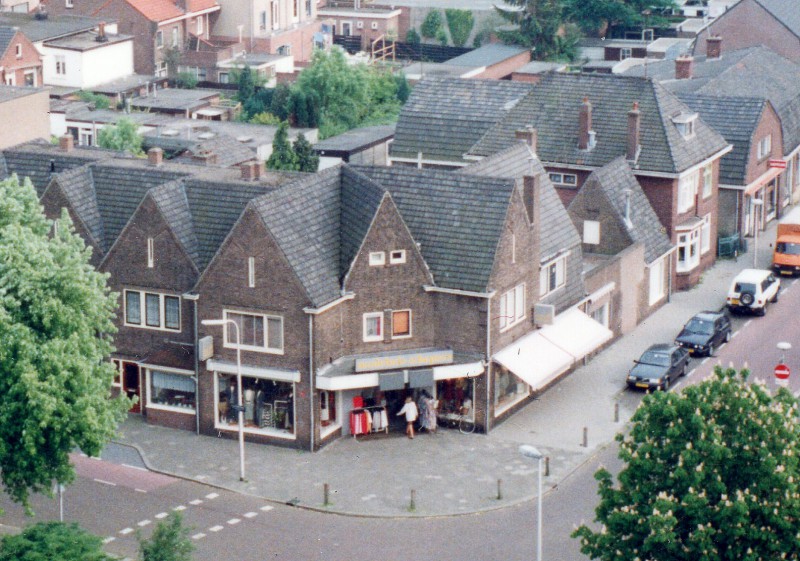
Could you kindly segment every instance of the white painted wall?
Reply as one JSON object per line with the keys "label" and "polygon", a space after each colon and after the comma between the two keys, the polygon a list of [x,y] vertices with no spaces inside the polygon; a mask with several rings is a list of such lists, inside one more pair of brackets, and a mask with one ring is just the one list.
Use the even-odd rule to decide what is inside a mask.
{"label": "white painted wall", "polygon": [[[86,51],[79,51],[43,46],[39,47],[43,57],[43,65],[44,83],[48,85],[72,87],[87,89],[134,73],[133,64],[133,40],[110,44]],[[56,56],[63,56],[66,63],[66,74],[56,74]]]}

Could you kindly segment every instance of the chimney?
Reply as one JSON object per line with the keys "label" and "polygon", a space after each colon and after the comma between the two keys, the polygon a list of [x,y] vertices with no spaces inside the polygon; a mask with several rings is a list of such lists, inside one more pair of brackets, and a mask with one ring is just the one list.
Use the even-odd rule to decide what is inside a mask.
{"label": "chimney", "polygon": [[531,126],[527,126],[526,128],[517,130],[515,132],[515,136],[517,140],[523,142],[535,153],[537,149],[538,139],[538,133],[537,129]]}
{"label": "chimney", "polygon": [[148,157],[148,161],[150,165],[156,166],[160,166],[163,161],[163,149],[156,147],[152,147],[154,148],[149,149],[147,153]]}
{"label": "chimney", "polygon": [[105,27],[106,23],[101,21],[98,25],[98,30],[97,35],[95,38],[96,42],[104,43],[108,41],[108,37],[106,35],[105,31]]}
{"label": "chimney", "polygon": [[253,161],[254,176],[254,180],[259,181],[265,173],[265,162],[258,160]]}
{"label": "chimney", "polygon": [[584,97],[579,116],[579,137],[578,148],[582,150],[586,150],[590,148],[590,132],[592,129],[592,106],[587,97]]}
{"label": "chimney", "polygon": [[535,225],[540,222],[540,213],[541,209],[540,198],[541,189],[539,176],[524,175],[523,180],[523,196],[525,207],[530,222]]}
{"label": "chimney", "polygon": [[721,52],[722,36],[709,36],[706,41],[706,53],[707,59],[717,59],[721,57]]}
{"label": "chimney", "polygon": [[632,109],[628,112],[627,133],[627,143],[626,158],[630,161],[635,161],[638,156],[640,145],[640,114],[638,101],[634,101]]}
{"label": "chimney", "polygon": [[192,157],[193,161],[200,163],[207,166],[214,165],[216,164],[218,160],[217,155],[213,151],[209,150],[202,150],[193,154]]}
{"label": "chimney", "polygon": [[59,138],[59,146],[62,151],[69,152],[73,150],[74,146],[74,140],[73,136],[69,134],[65,134]]}
{"label": "chimney", "polygon": [[690,79],[693,77],[693,57],[688,55],[680,56],[675,59],[675,78],[679,80]]}
{"label": "chimney", "polygon": [[252,181],[256,179],[258,173],[259,173],[256,169],[258,162],[254,161],[248,161],[240,164],[241,175],[241,179],[245,181]]}

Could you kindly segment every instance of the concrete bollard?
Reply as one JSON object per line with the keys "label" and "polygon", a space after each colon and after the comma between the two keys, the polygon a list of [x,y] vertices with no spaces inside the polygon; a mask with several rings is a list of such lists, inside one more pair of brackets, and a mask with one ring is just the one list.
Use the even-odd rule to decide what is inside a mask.
{"label": "concrete bollard", "polygon": [[614,422],[617,423],[619,422],[619,403],[615,403],[614,408]]}
{"label": "concrete bollard", "polygon": [[329,496],[329,485],[328,483],[324,483],[323,487],[324,495],[324,501],[323,505],[325,506],[329,506],[330,505]]}
{"label": "concrete bollard", "polygon": [[502,479],[498,479],[497,482],[497,500],[502,500]]}
{"label": "concrete bollard", "polygon": [[550,466],[549,464],[550,460],[549,456],[545,456],[545,463],[544,476],[546,477],[550,475]]}
{"label": "concrete bollard", "polygon": [[583,438],[582,447],[588,447],[588,427],[584,427],[583,430]]}

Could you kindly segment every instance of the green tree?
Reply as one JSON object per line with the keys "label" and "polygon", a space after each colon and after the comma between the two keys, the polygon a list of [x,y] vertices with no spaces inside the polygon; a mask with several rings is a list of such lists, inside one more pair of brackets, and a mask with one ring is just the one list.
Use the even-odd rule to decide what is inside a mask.
{"label": "green tree", "polygon": [[21,534],[4,536],[0,544],[0,561],[48,561],[52,560],[65,561],[112,561],[112,557],[108,556],[102,549],[102,540],[98,537],[90,534],[75,524],[65,524],[57,522],[40,522],[25,529]]}
{"label": "green tree", "polygon": [[315,172],[318,170],[319,162],[319,155],[314,151],[312,146],[301,132],[292,146],[297,159],[298,170],[306,172]]}
{"label": "green tree", "polygon": [[441,14],[438,9],[431,9],[427,14],[422,24],[420,29],[422,37],[430,39],[436,38],[439,33],[443,28],[443,23]]}
{"label": "green tree", "polygon": [[270,104],[268,110],[282,120],[287,120],[290,116],[290,106],[292,94],[292,89],[288,84],[282,83],[277,85],[273,92]]}
{"label": "green tree", "polygon": [[77,449],[95,457],[113,435],[130,406],[128,398],[109,398],[115,369],[108,359],[111,352],[118,295],[109,292],[106,274],[97,272],[89,262],[91,251],[76,233],[66,210],[55,224],[45,218],[34,189],[28,179],[21,183],[14,176],[0,183],[0,363],[0,469],[3,484],[12,499],[28,506],[29,493],[48,492],[54,481],[68,485],[75,477],[74,469],[69,460],[69,453]]}
{"label": "green tree", "polygon": [[267,112],[262,112],[256,114],[252,116],[248,122],[255,124],[275,126],[279,125],[282,122],[279,118],[272,114]]}
{"label": "green tree", "polygon": [[498,36],[503,42],[527,47],[533,49],[533,57],[538,60],[548,60],[560,57],[557,38],[564,22],[564,9],[563,0],[506,0],[503,6],[495,4],[496,11],[503,19],[515,25],[516,29],[499,31]]}
{"label": "green tree", "polygon": [[190,561],[194,547],[188,535],[190,530],[182,525],[182,516],[177,512],[172,512],[167,519],[158,523],[149,539],[139,539],[140,553],[142,561]]}
{"label": "green tree", "polygon": [[308,103],[304,91],[296,88],[292,93],[290,100],[291,114],[292,114],[295,126],[303,128],[309,127]]}
{"label": "green tree", "polygon": [[621,561],[646,560],[661,561],[797,559],[800,552],[800,468],[800,425],[798,421],[798,400],[783,388],[771,395],[763,383],[749,383],[747,371],[717,368],[710,379],[687,387],[680,393],[659,392],[646,396],[634,415],[629,436],[618,435],[623,466],[615,481],[604,467],[597,471],[600,501],[595,511],[598,529],[583,525],[572,534],[581,540],[581,551],[593,559]]}
{"label": "green tree", "polygon": [[78,92],[78,97],[83,101],[88,103],[92,103],[96,109],[108,109],[110,106],[110,102],[109,98],[103,95],[82,90]]}
{"label": "green tree", "polygon": [[411,92],[411,88],[404,74],[400,73],[395,75],[396,87],[396,95],[398,100],[402,105],[406,102]]}
{"label": "green tree", "polygon": [[167,69],[167,74],[170,78],[174,78],[178,75],[178,71],[182,55],[181,50],[177,45],[164,48],[162,57]]}
{"label": "green tree", "polygon": [[406,37],[406,42],[415,45],[420,44],[421,40],[420,34],[414,28],[410,28],[407,32]]}
{"label": "green tree", "polygon": [[100,147],[116,150],[122,150],[127,151],[134,155],[140,155],[143,153],[142,146],[143,139],[138,130],[138,125],[130,119],[123,117],[117,121],[114,125],[107,125],[99,130],[97,142]]}
{"label": "green tree", "polygon": [[272,144],[273,150],[266,164],[267,169],[294,171],[298,170],[297,157],[288,139],[288,122],[283,120],[278,127]]}
{"label": "green tree", "polygon": [[182,89],[193,89],[197,88],[198,80],[194,73],[189,72],[179,72],[176,77],[175,82],[176,87]]}
{"label": "green tree", "polygon": [[474,17],[472,11],[468,10],[454,9],[446,9],[445,14],[453,44],[458,47],[463,47],[467,42],[474,26]]}
{"label": "green tree", "polygon": [[256,83],[252,71],[249,66],[245,66],[238,72],[237,81],[238,92],[237,96],[239,101],[244,104],[247,101],[254,96],[256,89]]}

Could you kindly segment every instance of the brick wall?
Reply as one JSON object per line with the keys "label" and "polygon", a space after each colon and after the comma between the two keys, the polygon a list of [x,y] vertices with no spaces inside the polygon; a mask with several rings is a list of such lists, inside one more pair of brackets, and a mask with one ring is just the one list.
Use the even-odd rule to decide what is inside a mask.
{"label": "brick wall", "polygon": [[45,215],[50,219],[55,219],[61,216],[62,209],[66,208],[73,222],[76,232],[84,241],[88,246],[92,247],[92,254],[90,262],[93,266],[98,267],[104,255],[101,249],[96,244],[82,220],[75,213],[71,203],[64,195],[60,185],[56,181],[51,183],[43,195],[40,201],[44,209]]}
{"label": "brick wall", "polygon": [[487,79],[503,79],[511,75],[513,71],[521,67],[530,62],[530,52],[526,51],[521,53],[489,67],[484,72],[474,78]]}

